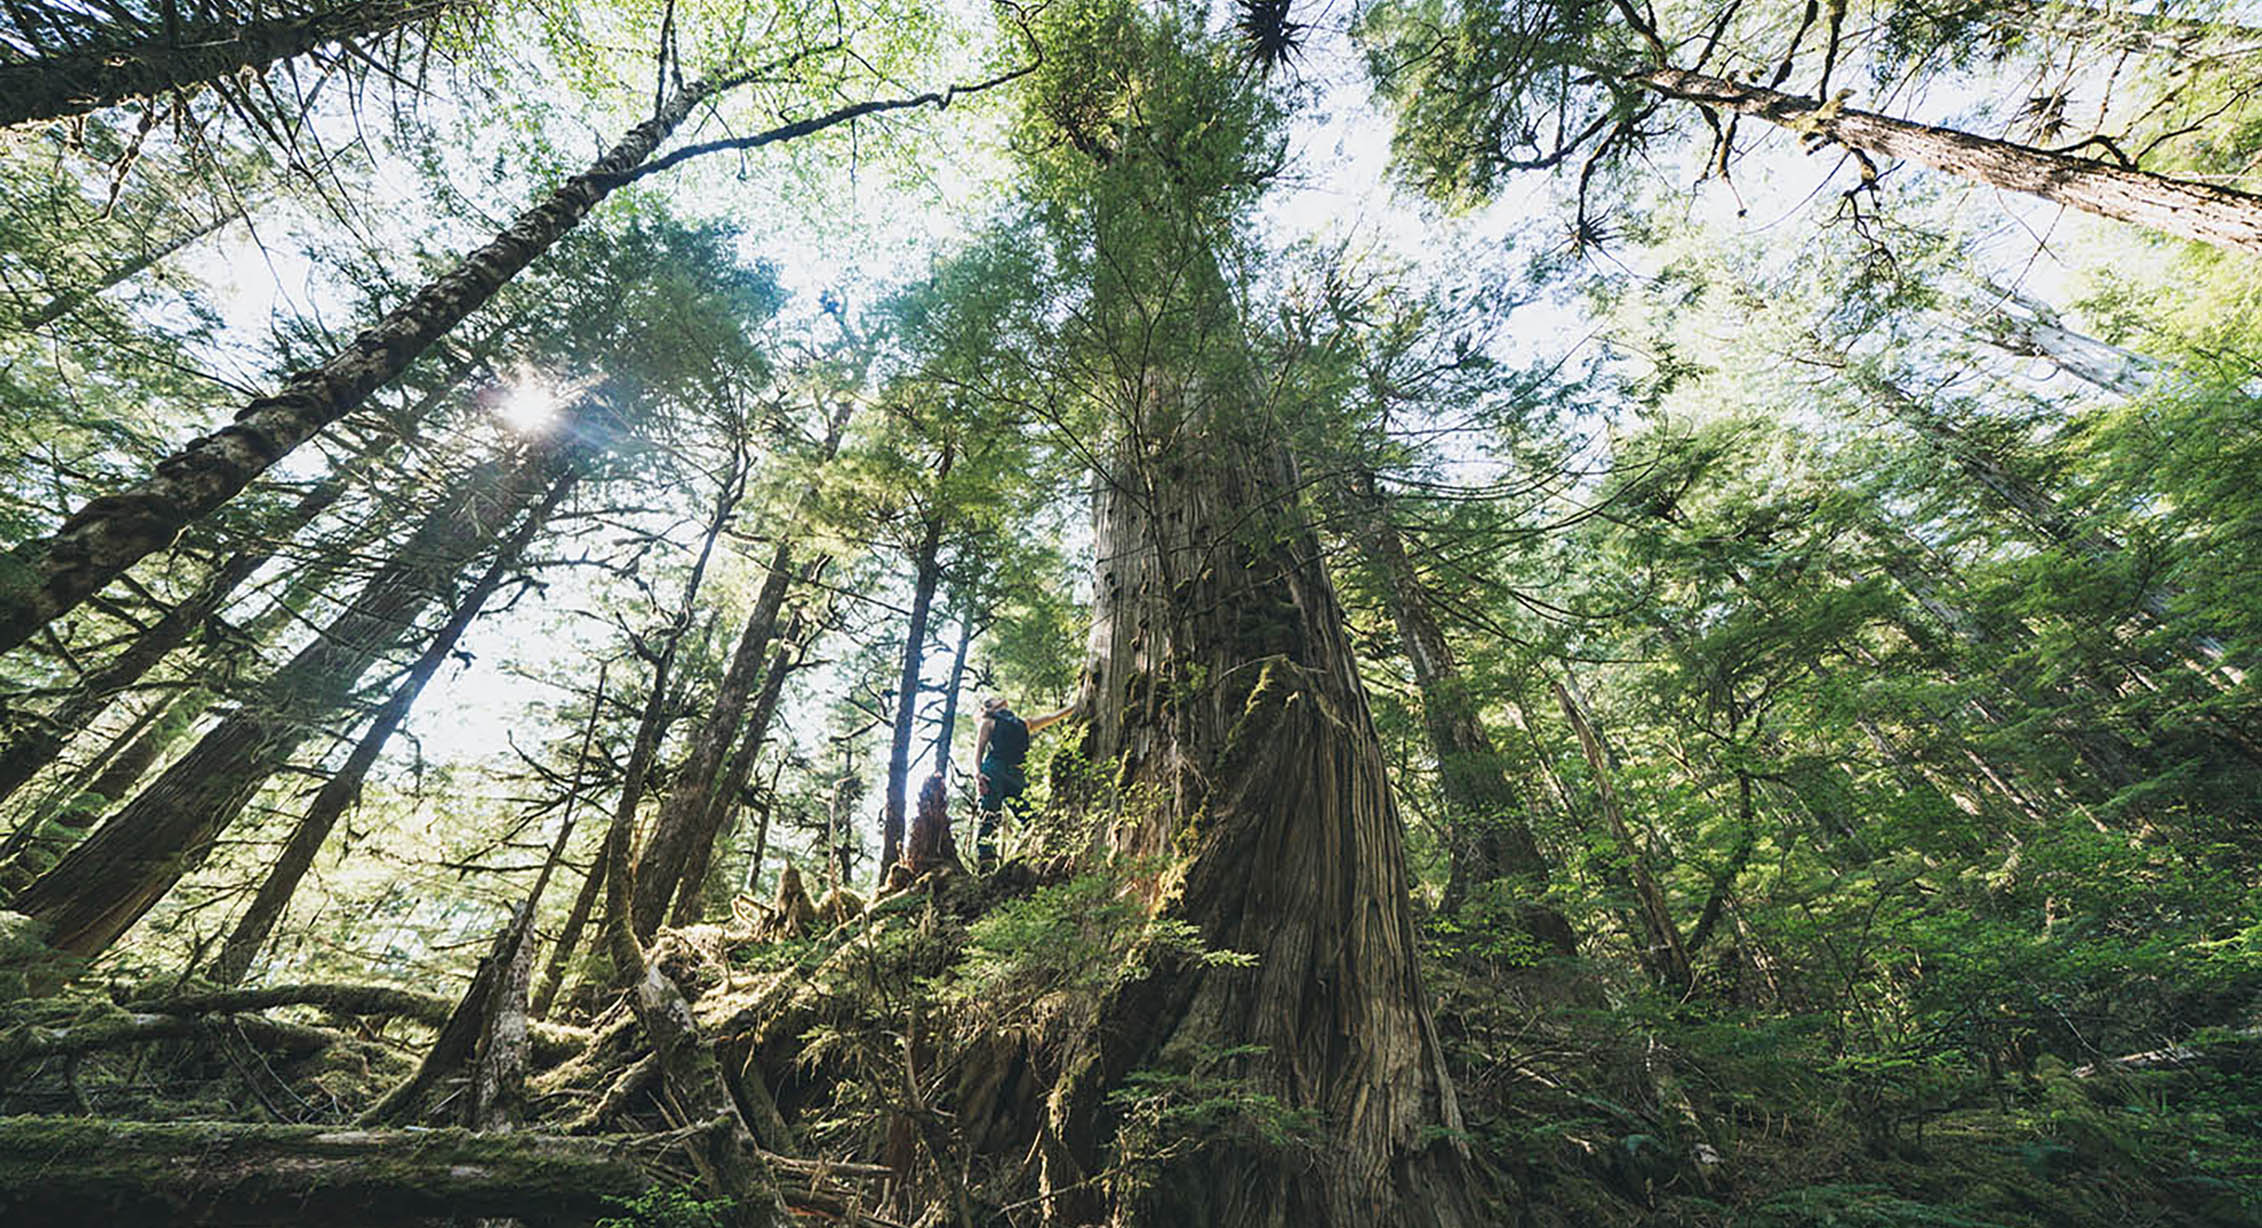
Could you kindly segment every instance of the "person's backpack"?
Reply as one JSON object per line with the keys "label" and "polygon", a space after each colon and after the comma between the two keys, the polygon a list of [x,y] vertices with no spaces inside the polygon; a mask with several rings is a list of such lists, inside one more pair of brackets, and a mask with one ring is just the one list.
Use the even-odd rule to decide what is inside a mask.
{"label": "person's backpack", "polygon": [[1027,724],[1022,719],[1008,711],[999,711],[992,715],[993,724],[989,743],[990,751],[1004,763],[1019,766],[1023,762],[1031,737]]}

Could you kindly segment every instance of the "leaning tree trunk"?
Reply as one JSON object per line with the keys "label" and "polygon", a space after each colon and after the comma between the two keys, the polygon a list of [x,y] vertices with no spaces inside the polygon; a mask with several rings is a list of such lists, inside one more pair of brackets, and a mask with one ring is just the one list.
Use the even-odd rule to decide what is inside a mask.
{"label": "leaning tree trunk", "polygon": [[318,367],[293,374],[281,392],[252,400],[228,426],[184,446],[128,491],[91,500],[49,537],[26,542],[0,563],[8,578],[0,588],[0,652],[16,647],[147,555],[173,542],[182,528],[214,510],[290,451],[364,402],[570,230],[637,168],[698,104],[732,82],[703,81],[674,91],[655,115],[634,128],[600,159],[543,198],[483,247],[469,254]]}
{"label": "leaning tree trunk", "polygon": [[327,10],[219,26],[196,24],[136,42],[99,44],[0,66],[0,128],[81,115],[135,98],[153,98],[260,69],[330,44],[396,31],[439,16],[462,0],[357,0]]}
{"label": "leaning tree trunk", "polygon": [[[694,620],[697,599],[715,548],[745,490],[746,469],[740,465],[720,484],[698,553],[661,646],[655,653],[639,638],[636,649],[653,664],[650,687],[638,721],[610,826],[632,830],[658,751],[676,706],[668,691],[678,651]],[[600,854],[585,877],[533,995],[530,1011],[535,1018],[547,1017],[588,922],[607,887],[609,860]]]}
{"label": "leaning tree trunk", "polygon": [[[743,793],[781,701],[784,682],[796,665],[794,648],[781,646],[773,655],[765,675],[763,688],[753,703],[740,743],[718,780],[706,818],[691,841],[670,917],[676,926],[696,924],[705,915],[709,892],[708,885],[716,845],[733,827]],[[784,637],[790,642],[799,638],[798,614]]]}
{"label": "leaning tree trunk", "polygon": [[1625,860],[1624,881],[1634,896],[1644,944],[1642,962],[1663,986],[1685,993],[1694,981],[1687,947],[1673,919],[1667,900],[1629,826],[1614,783],[1611,758],[1575,692],[1562,681],[1550,680],[1550,686],[1577,738],[1593,776],[1599,807]]}
{"label": "leaning tree trunk", "polygon": [[1862,152],[1917,162],[1991,187],[2031,195],[2056,204],[2231,250],[2262,252],[2262,196],[1883,115],[1671,67],[1663,67],[1636,74],[1634,82],[1662,96],[1753,116],[1817,140],[1831,141]]}
{"label": "leaning tree trunk", "polygon": [[54,710],[0,749],[0,801],[10,796],[62,751],[70,736],[93,721],[117,695],[136,684],[224,606],[237,588],[272,561],[280,547],[338,501],[347,487],[349,476],[342,474],[323,481],[305,493],[258,544],[229,556],[197,589],[166,612],[105,665],[81,681]]}
{"label": "leaning tree trunk", "polygon": [[1575,954],[1578,938],[1560,912],[1535,900],[1548,883],[1549,868],[1525,819],[1526,805],[1508,778],[1503,759],[1483,725],[1452,648],[1436,618],[1429,595],[1417,577],[1371,475],[1363,475],[1359,496],[1369,509],[1370,522],[1362,543],[1377,571],[1382,572],[1402,648],[1410,662],[1420,694],[1424,721],[1448,813],[1449,877],[1441,905],[1445,912],[1457,911],[1472,884],[1508,877],[1517,881],[1519,923],[1546,948],[1558,954]]}
{"label": "leaning tree trunk", "polygon": [[525,520],[486,570],[467,592],[375,716],[344,764],[324,783],[270,868],[258,892],[227,938],[207,974],[216,984],[233,985],[241,980],[266,942],[333,828],[358,797],[367,775],[426,687],[453,654],[462,637],[572,487],[579,475],[570,471],[554,483],[547,497]]}
{"label": "leaning tree trunk", "polygon": [[206,733],[199,743],[15,899],[14,907],[49,924],[49,944],[69,953],[92,956],[107,948],[202,858],[260,787],[330,715],[347,703],[357,682],[426,607],[556,478],[572,450],[545,443],[509,465],[490,461],[473,472],[368,582],[350,606],[262,687],[260,694]]}
{"label": "leaning tree trunk", "polygon": [[914,559],[914,592],[904,640],[892,730],[879,871],[882,885],[901,854],[906,824],[912,738],[915,733],[928,626],[941,571],[939,553],[944,524],[941,489],[952,467],[953,449],[946,443],[938,468],[934,506],[930,509]]}
{"label": "leaning tree trunk", "polygon": [[[715,800],[715,790],[744,720],[770,644],[776,637],[793,571],[792,543],[781,537],[774,551],[765,583],[742,631],[711,708],[694,733],[690,750],[634,863],[634,880],[630,887],[632,931],[641,943],[656,933],[670,901],[684,882],[696,842],[713,834],[707,822]],[[828,463],[836,456],[854,402],[846,402],[833,416],[819,454],[819,463]],[[634,969],[616,969],[616,976],[632,977]]]}
{"label": "leaning tree trunk", "polygon": [[62,806],[44,806],[44,820],[33,829],[14,833],[0,854],[0,894],[12,895],[52,867],[108,809],[125,800],[144,775],[207,713],[218,695],[234,693],[249,661],[264,665],[262,649],[285,625],[293,623],[339,573],[327,557],[362,558],[386,533],[387,525],[372,517],[314,564],[294,569],[267,609],[225,635],[212,635],[194,659],[180,670],[181,679],[195,681],[170,692],[167,717],[151,726],[134,743],[112,758],[81,794],[61,793]]}
{"label": "leaning tree trunk", "polygon": [[221,229],[241,215],[230,212],[200,220],[193,226],[153,245],[111,267],[87,284],[57,293],[41,306],[32,309],[11,326],[26,332],[37,331],[75,312],[81,305],[147,270],[172,255]]}
{"label": "leaning tree trunk", "polygon": [[935,775],[948,776],[962,689],[970,645],[975,633],[975,622],[970,612],[961,618],[958,640],[944,693],[945,697],[937,734],[934,770]]}
{"label": "leaning tree trunk", "polygon": [[[712,705],[694,733],[686,760],[678,772],[635,862],[631,898],[633,929],[639,941],[648,940],[657,930],[692,858],[692,847],[704,830],[728,751],[736,744],[778,624],[793,571],[791,543],[780,541],[773,554],[768,577],[745,624]],[[615,970],[619,976],[636,976],[633,968]]]}

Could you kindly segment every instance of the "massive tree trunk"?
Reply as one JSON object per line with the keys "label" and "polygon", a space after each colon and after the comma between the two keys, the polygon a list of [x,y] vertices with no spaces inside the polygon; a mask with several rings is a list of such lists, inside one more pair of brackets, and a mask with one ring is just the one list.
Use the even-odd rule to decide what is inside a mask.
{"label": "massive tree trunk", "polygon": [[914,558],[914,592],[903,647],[892,728],[879,874],[883,886],[888,872],[900,858],[906,823],[912,738],[915,734],[929,619],[941,574],[939,554],[944,524],[942,488],[952,467],[953,448],[946,442],[938,467],[935,494]]}
{"label": "massive tree trunk", "polygon": [[1909,121],[1671,67],[1663,67],[1636,74],[1632,81],[1662,96],[1750,115],[1818,140],[1829,140],[1866,153],[1904,159],[1996,188],[2031,195],[2056,204],[2232,250],[2262,252],[2262,196],[1945,128]]}
{"label": "massive tree trunk", "polygon": [[316,1126],[249,1126],[214,1123],[153,1124],[89,1119],[13,1117],[0,1122],[0,1217],[14,1223],[139,1225],[416,1224],[506,1214],[541,1223],[584,1223],[618,1211],[617,1203],[659,1183],[652,1167],[679,1139],[562,1138],[531,1134],[472,1134],[462,1131],[369,1131]]}
{"label": "massive tree trunk", "polygon": [[[1133,857],[1171,856],[1174,865],[1155,886],[1157,912],[1192,926],[1208,948],[1254,955],[1249,966],[1225,966],[1157,951],[1103,1003],[1098,1026],[1068,1061],[1053,1096],[1043,1178],[1061,1223],[1230,1224],[1259,1228],[1471,1223],[1458,1106],[1421,987],[1398,813],[1334,591],[1299,496],[1299,476],[1259,396],[1231,296],[1201,230],[1156,239],[1150,202],[1113,201],[1097,209],[1098,244],[1110,252],[1090,316],[1115,332],[1098,338],[1130,372],[1104,390],[1117,437],[1095,495],[1096,618],[1081,696],[1090,758],[1113,778],[1123,805],[1113,844]],[[1245,1120],[1189,1138],[1157,1138],[1130,1073],[1145,1068],[1222,1081],[1253,1116],[1308,1113],[1299,1142],[1267,1143],[1267,1124]],[[1158,169],[1110,159],[1128,177],[1167,179]],[[1181,1148],[1158,1173],[1145,1158],[1165,1144]],[[1165,351],[1139,349],[1139,336],[1170,338]],[[1146,244],[1152,264],[1127,257]]]}
{"label": "massive tree trunk", "polygon": [[1508,778],[1503,759],[1481,721],[1452,648],[1436,618],[1428,595],[1408,560],[1387,505],[1375,490],[1371,475],[1364,475],[1359,495],[1371,518],[1362,545],[1384,579],[1402,648],[1411,664],[1421,696],[1423,716],[1448,813],[1449,878],[1441,905],[1446,912],[1457,911],[1472,884],[1508,877],[1516,880],[1521,924],[1545,947],[1559,954],[1575,954],[1578,939],[1561,913],[1533,899],[1545,890],[1550,870],[1525,819],[1525,803]]}
{"label": "massive tree trunk", "polygon": [[226,26],[192,26],[137,42],[96,45],[0,66],[0,128],[80,115],[135,98],[151,98],[244,73],[339,42],[396,31],[438,16],[463,0],[355,0],[322,11],[254,20]]}
{"label": "massive tree trunk", "polygon": [[547,497],[522,523],[485,572],[457,602],[454,610],[374,717],[344,764],[325,782],[294,829],[245,913],[238,920],[207,974],[217,983],[230,986],[241,980],[266,942],[336,823],[358,798],[364,780],[424,689],[453,654],[461,638],[517,564],[519,559],[579,477],[570,471],[554,483]]}
{"label": "massive tree trunk", "polygon": [[261,688],[260,694],[207,732],[197,745],[16,898],[15,907],[50,924],[49,943],[72,954],[93,955],[108,947],[206,854],[267,778],[287,764],[299,744],[348,701],[359,679],[407,629],[558,475],[572,448],[543,443],[509,464],[488,461],[460,483],[392,558],[374,575],[348,607]]}

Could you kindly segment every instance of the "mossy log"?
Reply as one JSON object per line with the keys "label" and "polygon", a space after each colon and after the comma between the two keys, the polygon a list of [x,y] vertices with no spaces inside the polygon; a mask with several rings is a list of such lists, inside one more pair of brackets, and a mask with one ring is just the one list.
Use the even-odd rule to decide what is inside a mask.
{"label": "mossy log", "polygon": [[0,1222],[31,1224],[103,1223],[112,1228],[134,1225],[387,1224],[441,1217],[513,1216],[547,1224],[585,1222],[619,1210],[612,1200],[633,1196],[656,1184],[650,1164],[673,1145],[671,1137],[566,1138],[531,1134],[475,1134],[461,1130],[389,1131],[202,1123],[155,1124],[76,1118],[13,1117],[0,1119]]}
{"label": "mossy log", "polygon": [[[0,1071],[11,1069],[20,1062],[48,1057],[74,1055],[156,1041],[192,1037],[214,1022],[211,1017],[131,1013],[90,1019],[86,1022],[60,1027],[24,1025],[0,1035]],[[272,1021],[256,1015],[225,1016],[227,1022],[259,1049],[292,1057],[306,1056],[345,1039],[340,1033],[325,1029]]]}
{"label": "mossy log", "polygon": [[[318,982],[174,994],[139,1007],[152,1013],[175,1014],[231,1013],[305,1004],[347,1016],[407,1018],[439,1028],[447,1023],[457,1003],[448,997],[393,986]],[[530,1019],[528,1026],[531,1059],[536,1068],[552,1067],[583,1052],[593,1041],[593,1032],[585,1028]]]}
{"label": "mossy log", "polygon": [[[716,1121],[664,1133],[571,1138],[533,1133],[476,1133],[464,1130],[374,1130],[222,1123],[147,1123],[83,1118],[17,1116],[0,1118],[0,1224],[197,1225],[325,1225],[329,1228],[507,1216],[545,1225],[573,1225],[620,1213],[618,1201],[689,1177],[679,1165],[685,1144],[697,1145],[723,1123]],[[873,1167],[764,1158],[786,1175],[779,1192],[800,1218],[874,1224],[849,1210],[861,1201],[837,1182],[884,1175]]]}

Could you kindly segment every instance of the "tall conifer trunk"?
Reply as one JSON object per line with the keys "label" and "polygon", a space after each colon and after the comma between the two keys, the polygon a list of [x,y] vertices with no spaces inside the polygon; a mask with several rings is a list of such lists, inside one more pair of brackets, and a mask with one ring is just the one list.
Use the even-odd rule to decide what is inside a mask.
{"label": "tall conifer trunk", "polygon": [[891,739],[879,875],[883,887],[889,870],[900,858],[906,825],[912,740],[915,733],[928,628],[934,597],[942,575],[939,554],[944,525],[942,484],[947,481],[953,462],[953,448],[946,442],[937,468],[935,505],[929,509],[914,559],[914,592],[903,645]]}
{"label": "tall conifer trunk", "polygon": [[16,909],[50,924],[49,944],[69,953],[92,956],[107,948],[203,858],[264,782],[286,765],[298,746],[347,701],[362,675],[396,642],[405,629],[556,477],[570,451],[547,443],[527,450],[514,463],[487,462],[462,481],[335,619],[262,687],[259,694],[206,733],[200,742],[15,899]]}
{"label": "tall conifer trunk", "polygon": [[438,16],[463,0],[349,0],[323,10],[219,26],[197,25],[137,42],[97,45],[0,66],[0,127],[77,116],[135,98],[151,98],[255,70],[333,43],[395,31]]}
{"label": "tall conifer trunk", "polygon": [[737,742],[780,619],[793,571],[791,543],[780,541],[769,563],[769,574],[739,638],[712,705],[692,735],[690,749],[633,864],[631,892],[633,931],[639,941],[648,940],[657,931],[693,857],[692,848],[704,831],[728,752]]}
{"label": "tall conifer trunk", "polygon": [[1665,66],[1635,75],[1634,82],[1667,97],[1749,115],[1817,139],[1826,139],[1869,154],[1905,159],[1991,187],[2031,195],[2052,203],[2228,249],[2262,253],[2262,196],[1912,121]]}
{"label": "tall conifer trunk", "polygon": [[1412,667],[1420,694],[1425,727],[1438,768],[1439,784],[1449,812],[1449,878],[1441,905],[1448,913],[1457,909],[1472,885],[1510,875],[1520,883],[1520,922],[1533,937],[1555,954],[1575,954],[1578,939],[1562,914],[1528,897],[1548,883],[1549,869],[1525,818],[1525,805],[1507,776],[1503,761],[1471,700],[1455,654],[1435,616],[1429,595],[1416,575],[1371,475],[1362,475],[1360,496],[1371,518],[1362,545],[1384,579],[1402,647]]}
{"label": "tall conifer trunk", "polygon": [[117,695],[136,684],[221,609],[240,586],[272,561],[280,547],[340,499],[350,478],[343,474],[323,481],[305,493],[261,541],[228,557],[197,589],[166,612],[100,669],[82,679],[54,710],[0,748],[0,801],[10,796],[62,751],[71,735],[94,720]]}
{"label": "tall conifer trunk", "polygon": [[[1120,149],[1096,156],[1110,180],[1091,205],[1097,261],[1090,313],[1119,375],[1093,393],[1107,402],[1114,438],[1095,491],[1095,619],[1080,700],[1090,759],[1116,783],[1123,805],[1112,843],[1125,854],[1171,862],[1154,889],[1157,914],[1192,926],[1208,948],[1254,956],[1244,967],[1155,952],[1103,1003],[1098,1025],[1071,1056],[1051,1098],[1044,1180],[1059,1222],[1135,1225],[1230,1224],[1243,1228],[1457,1225],[1472,1222],[1457,1102],[1420,982],[1399,816],[1333,587],[1300,498],[1300,476],[1262,399],[1231,289],[1221,272],[1215,213],[1180,196],[1175,149],[1196,138],[1175,127],[1127,134]],[[1248,1123],[1177,1140],[1150,1139],[1120,1093],[1141,1068],[1220,1078],[1236,1092],[1310,1117],[1310,1138],[1282,1146]],[[1159,1173],[1138,1158],[1158,1142],[1184,1146]],[[1166,71],[1189,71],[1167,45],[1156,53]],[[1205,126],[1208,115],[1159,121]]]}
{"label": "tall conifer trunk", "polygon": [[0,563],[0,652],[16,647],[149,554],[173,542],[182,528],[209,513],[312,436],[358,407],[577,225],[680,125],[696,105],[733,84],[707,80],[673,91],[655,116],[638,125],[593,164],[546,195],[495,237],[429,283],[319,366],[293,373],[280,392],[250,401],[232,423],[181,448],[128,490],[90,500],[48,537],[24,542]]}
{"label": "tall conifer trunk", "polygon": [[210,978],[223,986],[239,983],[263,947],[333,828],[358,797],[367,775],[426,687],[453,654],[458,643],[574,484],[578,475],[569,471],[554,484],[544,502],[529,515],[483,574],[457,602],[454,610],[373,718],[344,764],[324,783],[294,829],[244,914],[239,918],[209,971]]}

